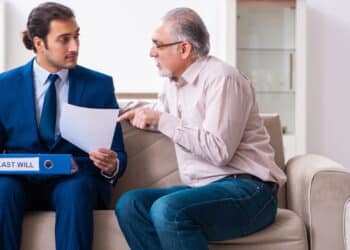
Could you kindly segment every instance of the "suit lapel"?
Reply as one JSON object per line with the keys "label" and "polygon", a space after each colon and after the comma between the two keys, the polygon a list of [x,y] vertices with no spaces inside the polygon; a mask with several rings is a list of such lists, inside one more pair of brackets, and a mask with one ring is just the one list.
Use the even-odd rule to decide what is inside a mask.
{"label": "suit lapel", "polygon": [[38,126],[36,116],[35,98],[34,87],[33,65],[33,59],[23,67],[23,70],[21,76],[22,77],[19,81],[23,83],[23,93],[22,91],[23,98],[22,98],[24,105],[24,107],[26,107],[27,112],[24,112],[23,117],[22,119],[28,121],[30,126],[29,126],[38,141],[39,141]]}
{"label": "suit lapel", "polygon": [[[74,105],[83,106],[82,102],[82,98],[81,98],[85,88],[86,83],[84,78],[83,78],[78,66],[73,69],[69,70],[69,86],[68,99],[68,103]],[[55,143],[52,148],[54,148],[61,142],[63,138],[59,135],[55,142]]]}
{"label": "suit lapel", "polygon": [[82,105],[82,98],[81,98],[85,88],[86,84],[86,82],[81,73],[77,65],[77,67],[69,71],[69,86],[68,103],[75,105],[83,106]]}

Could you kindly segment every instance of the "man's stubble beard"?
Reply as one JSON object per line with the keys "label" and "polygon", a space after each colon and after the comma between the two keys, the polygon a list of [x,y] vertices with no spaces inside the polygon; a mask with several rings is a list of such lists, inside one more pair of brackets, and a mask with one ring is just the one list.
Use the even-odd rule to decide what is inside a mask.
{"label": "man's stubble beard", "polygon": [[172,77],[172,75],[171,71],[165,68],[160,70],[159,69],[159,74],[161,77],[165,77],[170,78]]}

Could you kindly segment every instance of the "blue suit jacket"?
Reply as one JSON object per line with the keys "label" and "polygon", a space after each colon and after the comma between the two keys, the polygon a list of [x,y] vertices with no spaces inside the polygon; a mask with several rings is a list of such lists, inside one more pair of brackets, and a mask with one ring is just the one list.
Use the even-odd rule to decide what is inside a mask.
{"label": "blue suit jacket", "polygon": [[[50,150],[40,141],[36,119],[34,87],[33,76],[33,60],[25,65],[0,74],[0,153],[5,150],[9,153],[63,153],[72,154],[79,167],[79,171],[100,176],[100,170],[93,165],[92,161],[88,158],[88,154],[81,150],[62,138],[59,138],[52,149]],[[88,69],[77,65],[75,68],[69,70],[69,92],[68,101],[70,104],[92,108],[118,108],[114,93],[113,81],[111,77]],[[114,181],[123,174],[126,166],[126,155],[123,142],[121,127],[119,122],[116,127],[111,149],[118,153],[119,163],[119,171],[117,176]]]}

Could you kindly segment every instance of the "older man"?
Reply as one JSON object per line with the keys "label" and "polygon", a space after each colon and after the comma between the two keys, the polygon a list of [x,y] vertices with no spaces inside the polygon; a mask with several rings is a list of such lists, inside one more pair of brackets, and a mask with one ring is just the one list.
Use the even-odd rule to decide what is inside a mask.
{"label": "older man", "polygon": [[253,233],[271,224],[274,220],[277,207],[277,189],[287,181],[285,175],[274,162],[274,152],[269,143],[269,137],[260,118],[253,88],[249,80],[237,70],[214,57],[209,56],[209,35],[205,26],[200,17],[193,10],[186,8],[179,8],[169,11],[164,17],[160,25],[153,34],[153,44],[149,55],[155,59],[161,76],[167,77],[163,94],[159,97],[159,102],[163,108],[159,110],[142,108],[135,109],[124,114],[118,119],[122,120],[129,119],[132,125],[141,129],[155,127],[174,142],[180,175],[183,185],[159,189],[142,189],[130,191],[122,196],[116,207],[116,215],[131,249],[189,249],[208,249],[208,240],[224,240]]}

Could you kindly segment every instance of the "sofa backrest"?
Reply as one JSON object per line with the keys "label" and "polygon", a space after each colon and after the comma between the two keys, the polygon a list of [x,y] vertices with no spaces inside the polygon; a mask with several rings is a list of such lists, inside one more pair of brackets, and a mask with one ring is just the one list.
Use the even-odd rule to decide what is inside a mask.
{"label": "sofa backrest", "polygon": [[[275,161],[278,166],[284,171],[285,171],[285,165],[284,152],[282,134],[282,129],[279,115],[277,114],[261,114],[265,127],[270,136],[270,143],[272,146],[275,152]],[[279,189],[278,200],[278,205],[281,209],[286,207],[286,185],[283,186],[283,187]]]}
{"label": "sofa backrest", "polygon": [[278,114],[260,114],[263,120],[266,129],[270,136],[270,143],[275,151],[275,161],[280,168],[284,170],[285,170],[285,164],[284,153],[282,135],[282,130],[281,125],[280,118]]}
{"label": "sofa backrest", "polygon": [[[128,155],[128,165],[123,177],[119,179],[117,185],[112,188],[112,196],[110,208],[113,208],[120,195],[129,190],[138,188],[151,187],[163,187],[172,185],[181,184],[177,168],[177,163],[174,146],[171,140],[160,133],[145,131],[131,127],[128,122],[122,122],[125,147]],[[262,116],[266,128],[271,137],[271,144],[275,150],[275,161],[283,170],[285,166],[284,162],[281,127],[280,120],[278,115],[267,115],[263,114]],[[285,207],[285,189],[280,189],[279,200],[279,207]]]}
{"label": "sofa backrest", "polygon": [[174,145],[170,139],[160,133],[145,131],[131,127],[128,122],[122,122],[122,127],[123,131],[125,148],[128,155],[128,164],[125,173],[118,181],[116,186],[112,188],[112,193],[111,206],[114,207],[115,203],[122,193],[132,189],[147,187],[163,187],[181,183],[180,180],[177,169],[177,161],[175,155]]}

